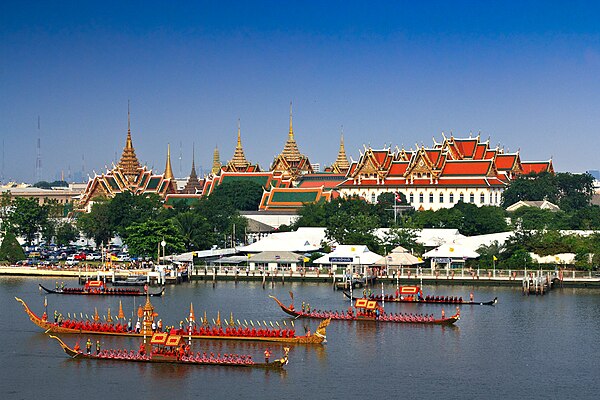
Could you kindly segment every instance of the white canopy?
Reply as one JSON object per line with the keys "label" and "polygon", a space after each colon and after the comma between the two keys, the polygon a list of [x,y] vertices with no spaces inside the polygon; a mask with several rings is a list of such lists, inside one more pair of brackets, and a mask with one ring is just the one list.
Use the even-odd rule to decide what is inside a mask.
{"label": "white canopy", "polygon": [[266,237],[256,242],[246,246],[238,247],[238,251],[250,253],[258,253],[266,251],[281,251],[298,252],[302,253],[307,252],[316,251],[321,248],[321,243],[325,238],[325,228],[299,228],[297,231],[272,233]]}
{"label": "white canopy", "polygon": [[319,264],[336,264],[361,265],[366,266],[374,264],[381,256],[369,250],[367,246],[363,245],[338,245],[334,251],[315,260],[314,263]]}
{"label": "white canopy", "polygon": [[424,262],[423,261],[409,253],[407,250],[400,246],[398,246],[392,250],[392,252],[381,258],[374,263],[374,265],[379,266],[405,266],[416,265]]}
{"label": "white canopy", "polygon": [[456,243],[448,243],[440,246],[423,254],[423,258],[438,258],[461,259],[478,258],[479,254],[473,250],[468,246],[461,245]]}

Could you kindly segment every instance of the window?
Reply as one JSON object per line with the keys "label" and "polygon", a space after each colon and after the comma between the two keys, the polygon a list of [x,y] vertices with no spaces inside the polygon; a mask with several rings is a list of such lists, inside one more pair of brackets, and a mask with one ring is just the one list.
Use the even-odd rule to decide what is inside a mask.
{"label": "window", "polygon": [[376,201],[376,195],[377,194],[373,193],[371,195],[371,203],[375,203]]}
{"label": "window", "polygon": [[444,203],[444,197],[443,193],[440,193],[439,196],[439,203]]}
{"label": "window", "polygon": [[454,202],[454,193],[450,193],[449,196],[449,201],[452,205]]}
{"label": "window", "polygon": [[464,194],[462,193],[460,193],[459,197],[459,201],[462,202],[464,202]]}
{"label": "window", "polygon": [[480,203],[483,204],[485,203],[485,195],[486,194],[482,193],[480,195]]}
{"label": "window", "polygon": [[496,193],[495,196],[495,202],[497,205],[498,201],[498,193]]}
{"label": "window", "polygon": [[424,203],[424,195],[425,194],[421,193],[419,195],[419,203]]}
{"label": "window", "polygon": [[411,203],[411,205],[414,201],[414,194],[412,193],[410,193],[409,198],[409,203]]}
{"label": "window", "polygon": [[475,201],[475,197],[474,193],[470,193],[469,200],[470,203],[474,203]]}
{"label": "window", "polygon": [[433,203],[434,201],[434,193],[431,192],[429,195],[429,203]]}

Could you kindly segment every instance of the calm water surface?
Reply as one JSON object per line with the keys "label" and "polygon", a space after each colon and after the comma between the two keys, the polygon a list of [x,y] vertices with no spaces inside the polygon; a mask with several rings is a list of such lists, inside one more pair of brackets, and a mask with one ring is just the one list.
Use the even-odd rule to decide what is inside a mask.
{"label": "calm water surface", "polygon": [[[108,397],[160,399],[179,398],[320,399],[449,398],[474,399],[541,398],[598,398],[600,391],[598,360],[600,345],[600,292],[586,289],[561,289],[542,297],[523,297],[517,288],[425,286],[425,293],[467,297],[472,290],[477,300],[489,300],[497,296],[500,302],[496,307],[466,306],[461,309],[461,318],[456,327],[416,326],[397,324],[380,325],[333,321],[327,330],[328,344],[321,346],[292,346],[289,364],[284,372],[228,368],[82,361],[68,359],[61,349],[28,320],[15,296],[24,299],[36,313],[42,314],[44,296],[38,290],[38,283],[53,287],[54,279],[2,277],[0,281],[0,399],[71,398],[74,391],[89,400]],[[220,282],[213,288],[211,283],[195,282],[167,288],[165,296],[150,299],[163,322],[175,325],[187,315],[191,301],[198,319],[206,310],[210,320],[220,311],[223,319],[232,311],[238,320],[290,321],[267,295],[272,294],[289,303],[289,290],[294,291],[297,308],[304,299],[314,308],[340,310],[350,305],[341,293],[324,284],[276,284],[265,289],[258,283]],[[102,315],[110,306],[113,317],[118,312],[119,298],[47,295],[49,315],[54,311],[93,315],[95,306]],[[267,347],[277,356],[282,353],[282,345],[275,344],[196,341],[193,350],[251,354],[259,360]],[[385,304],[386,310],[393,312],[424,312],[439,315],[442,306],[428,305]],[[103,347],[137,348],[140,341],[124,338],[102,338]],[[125,314],[130,314],[142,300],[122,297]],[[296,332],[302,332],[305,325],[315,330],[318,321],[296,321]],[[88,338],[65,334],[66,343],[85,342]],[[76,287],[76,279],[64,283]],[[446,305],[445,310],[448,316],[453,310]],[[385,292],[396,290],[391,284]]]}

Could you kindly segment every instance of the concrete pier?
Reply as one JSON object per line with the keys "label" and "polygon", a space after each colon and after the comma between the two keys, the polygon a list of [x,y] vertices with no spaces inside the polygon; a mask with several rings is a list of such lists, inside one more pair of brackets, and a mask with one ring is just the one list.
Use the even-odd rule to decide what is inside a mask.
{"label": "concrete pier", "polygon": [[[433,274],[425,272],[420,273],[414,269],[401,270],[399,275],[386,275],[377,277],[377,283],[408,285],[448,285],[471,286],[504,286],[523,287],[523,278],[533,272],[545,275],[554,271],[511,270],[481,271],[456,270],[454,274]],[[220,281],[252,281],[261,282],[265,285],[284,285],[290,282],[303,282],[326,283],[332,285],[336,278],[343,279],[341,274],[334,275],[327,273],[312,271],[301,272],[279,271],[249,271],[241,270],[237,271],[222,267],[202,267],[192,268],[189,280]],[[43,276],[52,277],[101,279],[110,282],[115,277],[121,276],[125,277],[130,274],[159,274],[145,270],[105,270],[79,271],[75,269],[22,267],[0,267],[0,275],[21,276]],[[562,281],[556,282],[557,287],[600,288],[600,276],[595,276],[592,272],[572,271],[565,271]]]}

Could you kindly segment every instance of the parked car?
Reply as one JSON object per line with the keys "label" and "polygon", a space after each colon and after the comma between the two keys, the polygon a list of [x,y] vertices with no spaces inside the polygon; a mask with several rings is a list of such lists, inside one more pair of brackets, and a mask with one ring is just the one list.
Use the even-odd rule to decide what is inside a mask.
{"label": "parked car", "polygon": [[91,253],[87,255],[87,260],[92,260],[97,261],[102,259],[101,255],[97,253]]}
{"label": "parked car", "polygon": [[117,255],[117,260],[121,262],[130,262],[131,260],[130,256],[129,255],[124,253],[121,253]]}
{"label": "parked car", "polygon": [[88,258],[87,257],[86,253],[82,252],[77,254],[76,254],[72,257],[74,257],[74,260],[83,261],[84,261]]}

